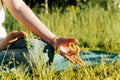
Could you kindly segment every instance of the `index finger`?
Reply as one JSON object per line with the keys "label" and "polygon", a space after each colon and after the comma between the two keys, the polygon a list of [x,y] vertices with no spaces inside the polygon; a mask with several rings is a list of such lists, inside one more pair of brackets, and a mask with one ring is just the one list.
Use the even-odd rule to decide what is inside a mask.
{"label": "index finger", "polygon": [[78,40],[74,38],[69,38],[69,42],[72,43],[78,44]]}

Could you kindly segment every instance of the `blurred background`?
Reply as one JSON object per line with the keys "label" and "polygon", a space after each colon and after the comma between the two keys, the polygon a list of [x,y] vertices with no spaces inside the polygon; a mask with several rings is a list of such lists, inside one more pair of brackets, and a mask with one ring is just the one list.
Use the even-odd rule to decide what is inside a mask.
{"label": "blurred background", "polygon": [[[61,36],[66,37],[66,36],[70,37],[74,37],[78,39],[81,50],[93,50],[97,49],[110,51],[120,53],[120,11],[120,0],[24,0],[27,5],[31,8],[36,15],[52,32],[58,36]],[[28,31],[18,22],[11,16],[7,10],[6,11],[6,19],[4,25],[6,28],[8,33],[9,32],[13,30],[22,30],[28,32],[29,37],[32,33],[31,33]]]}

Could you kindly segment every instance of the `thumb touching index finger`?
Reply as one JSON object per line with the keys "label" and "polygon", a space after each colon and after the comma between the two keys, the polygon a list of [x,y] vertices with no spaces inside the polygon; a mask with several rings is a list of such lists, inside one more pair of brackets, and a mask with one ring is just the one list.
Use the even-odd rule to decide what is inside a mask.
{"label": "thumb touching index finger", "polygon": [[78,44],[78,40],[74,38],[69,38],[69,42],[71,43]]}

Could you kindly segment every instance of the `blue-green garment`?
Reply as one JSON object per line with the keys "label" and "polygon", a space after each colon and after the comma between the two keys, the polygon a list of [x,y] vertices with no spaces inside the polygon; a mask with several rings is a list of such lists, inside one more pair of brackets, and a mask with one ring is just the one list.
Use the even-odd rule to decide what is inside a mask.
{"label": "blue-green garment", "polygon": [[[31,70],[31,66],[34,67],[36,67],[36,63],[45,63],[49,65],[48,67],[50,68],[52,66],[50,65],[52,62],[52,65],[56,71],[67,69],[70,65],[72,65],[70,62],[60,55],[59,54],[55,54],[53,49],[50,45],[45,42],[41,40],[30,38],[26,39],[21,39],[12,44],[12,46],[10,46],[9,50],[0,52],[0,62],[1,66],[9,65],[7,66],[9,69],[20,66],[21,64],[25,66],[25,68],[29,68],[29,70]],[[114,62],[119,59],[119,55],[117,54],[109,53],[105,51],[83,51],[79,53],[79,57],[84,61],[86,65],[92,65],[99,64],[103,62],[108,63]],[[74,65],[73,64],[73,68],[77,69],[77,66],[79,65]]]}

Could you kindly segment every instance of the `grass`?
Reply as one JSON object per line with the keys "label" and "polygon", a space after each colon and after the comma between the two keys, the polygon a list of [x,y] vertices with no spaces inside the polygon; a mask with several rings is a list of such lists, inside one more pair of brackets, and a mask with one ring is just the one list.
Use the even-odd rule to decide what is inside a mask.
{"label": "grass", "polygon": [[[44,9],[41,13],[40,10],[38,8],[34,8],[33,10],[35,13],[46,26],[54,33],[58,36],[61,36],[66,37],[66,36],[70,37],[74,37],[78,39],[81,50],[105,50],[111,52],[115,52],[119,54],[120,52],[120,28],[119,29],[120,21],[120,14],[119,16],[120,10],[118,9],[114,9],[104,10],[104,9],[97,6],[95,7],[90,7],[83,9],[81,9],[77,7],[71,6],[70,8],[70,6],[65,9],[65,12],[61,13],[60,10],[61,9],[57,9],[51,13],[47,14],[43,13]],[[67,68],[69,69],[63,71],[57,72],[53,70],[47,71],[46,72],[42,71],[39,69],[35,70],[35,73],[32,74],[33,76],[26,75],[24,72],[21,72],[21,73],[16,70],[14,70],[14,73],[8,72],[10,71],[4,72],[0,72],[0,79],[5,80],[24,80],[22,79],[29,80],[74,80],[119,80],[120,78],[120,71],[119,66],[120,68],[120,63],[118,62],[112,64],[104,64],[98,65],[88,66],[84,68],[81,68],[76,71],[74,71],[70,68]],[[11,17],[11,15],[6,12],[7,13],[6,20],[4,24],[4,25],[7,29],[7,32],[10,32],[12,30],[27,30],[15,20]],[[28,34],[28,35],[32,36],[29,34]]]}

